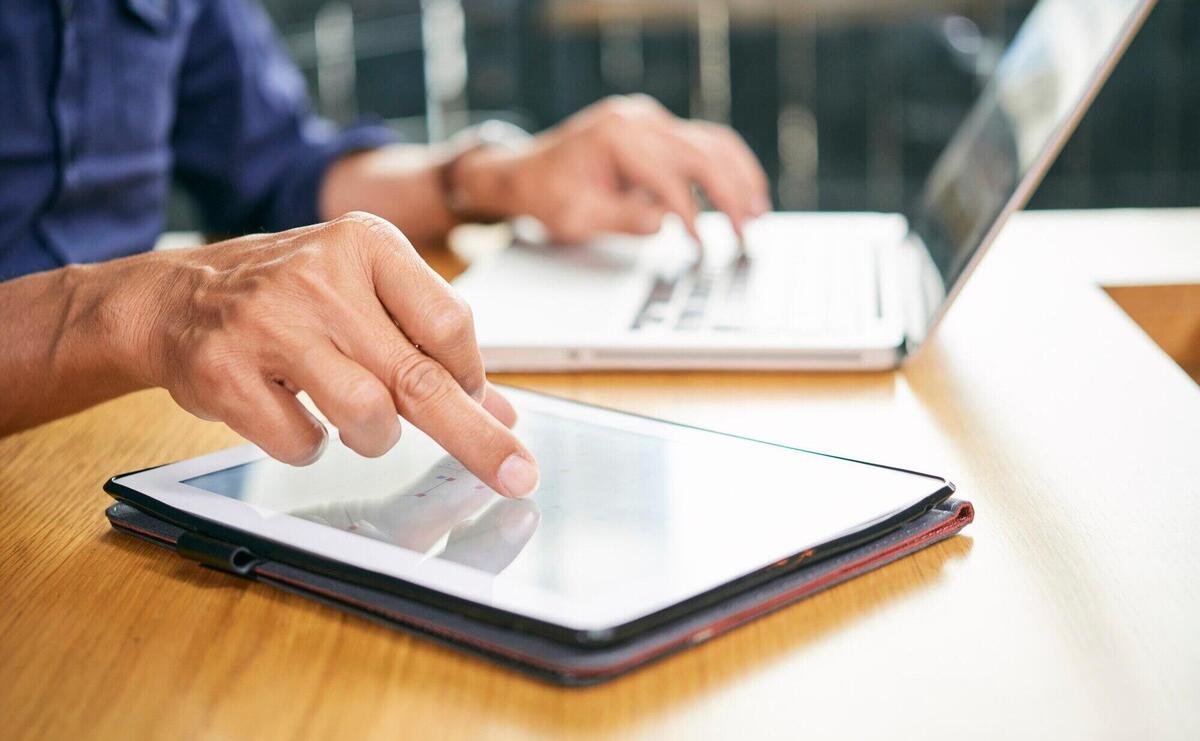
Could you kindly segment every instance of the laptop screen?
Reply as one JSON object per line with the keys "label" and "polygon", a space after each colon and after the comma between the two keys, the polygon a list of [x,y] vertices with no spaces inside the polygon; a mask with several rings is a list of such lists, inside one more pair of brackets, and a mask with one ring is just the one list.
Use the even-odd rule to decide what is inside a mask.
{"label": "laptop screen", "polygon": [[970,262],[1009,208],[1019,208],[1032,192],[1092,96],[1155,0],[1040,0],[1004,54],[989,84],[930,172],[916,212],[907,214],[914,233],[924,242],[940,280],[926,278],[930,315],[950,295]]}

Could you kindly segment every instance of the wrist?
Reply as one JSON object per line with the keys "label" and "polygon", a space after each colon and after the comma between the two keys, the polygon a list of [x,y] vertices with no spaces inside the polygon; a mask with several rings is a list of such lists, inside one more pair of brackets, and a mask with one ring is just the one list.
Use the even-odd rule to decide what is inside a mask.
{"label": "wrist", "polygon": [[443,170],[443,190],[446,207],[457,223],[493,223],[509,218],[517,213],[514,195],[514,187],[517,165],[514,154],[503,151],[497,151],[487,144],[461,152],[448,161]]}
{"label": "wrist", "polygon": [[139,257],[92,265],[72,265],[19,278],[0,286],[0,379],[0,435],[23,429],[151,385],[144,363],[144,318],[129,303],[134,295],[154,289],[133,276],[145,262]]}
{"label": "wrist", "polygon": [[517,177],[528,152],[530,135],[514,125],[502,121],[492,120],[462,132],[449,142],[453,153],[444,164],[441,171],[443,198],[448,210],[456,222],[479,222],[488,223],[502,220],[520,213],[519,198],[515,188]]}
{"label": "wrist", "polygon": [[67,323],[66,341],[71,344],[89,343],[100,355],[93,361],[101,367],[93,369],[102,373],[125,391],[163,384],[163,353],[160,340],[162,320],[169,314],[168,307],[176,302],[173,296],[179,289],[180,281],[168,278],[168,261],[152,253],[102,264],[67,267],[65,278],[72,308]]}

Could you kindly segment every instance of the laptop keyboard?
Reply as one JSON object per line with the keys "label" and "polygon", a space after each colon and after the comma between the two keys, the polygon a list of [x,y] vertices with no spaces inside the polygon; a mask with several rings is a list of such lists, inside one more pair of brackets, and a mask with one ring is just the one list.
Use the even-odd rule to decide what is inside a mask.
{"label": "laptop keyboard", "polygon": [[734,259],[716,269],[703,267],[656,279],[633,323],[632,329],[644,331],[695,332],[703,331],[824,336],[851,333],[862,329],[881,315],[877,254],[874,244],[836,246],[802,245],[756,252],[755,257]]}

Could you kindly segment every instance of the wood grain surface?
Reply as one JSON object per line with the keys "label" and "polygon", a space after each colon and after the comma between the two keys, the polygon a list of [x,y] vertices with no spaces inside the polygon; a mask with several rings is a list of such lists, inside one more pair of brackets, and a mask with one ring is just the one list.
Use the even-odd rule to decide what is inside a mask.
{"label": "wood grain surface", "polygon": [[1133,318],[1144,331],[1194,379],[1200,384],[1200,284],[1180,285],[1105,286],[1105,290],[1122,309]]}
{"label": "wood grain surface", "polygon": [[182,413],[164,391],[144,391],[0,441],[0,738],[644,738],[957,737],[1200,738],[1200,548],[1200,389],[1100,287],[1200,284],[1200,211],[1043,213],[1016,219],[924,353],[901,372],[862,374],[752,374],[660,373],[507,376],[496,380],[680,421],[947,475],[977,507],[977,521],[960,536],[605,686],[580,691],[554,688],[291,595],[205,569],[109,529],[101,484],[116,473],[198,455],[240,442],[229,430]]}

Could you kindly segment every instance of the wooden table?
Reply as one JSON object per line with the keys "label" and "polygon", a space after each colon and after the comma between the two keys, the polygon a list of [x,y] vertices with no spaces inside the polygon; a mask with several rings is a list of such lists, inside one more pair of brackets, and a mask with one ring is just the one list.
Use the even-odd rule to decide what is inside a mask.
{"label": "wooden table", "polygon": [[273,589],[215,573],[108,529],[101,483],[111,474],[200,454],[238,442],[224,427],[192,419],[159,391],[140,393],[0,441],[0,723],[0,737],[480,737],[912,737],[1200,737],[1200,388],[1111,299],[1104,286],[1186,364],[1200,359],[1200,254],[1200,211],[1033,214],[1019,216],[971,283],[924,355],[903,372],[864,374],[605,374],[506,377],[498,380],[667,418],[948,475],[977,506],[977,521],[965,534],[604,687],[582,690],[556,689]]}

